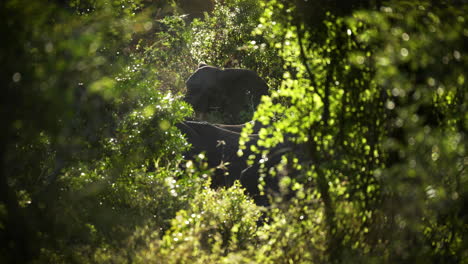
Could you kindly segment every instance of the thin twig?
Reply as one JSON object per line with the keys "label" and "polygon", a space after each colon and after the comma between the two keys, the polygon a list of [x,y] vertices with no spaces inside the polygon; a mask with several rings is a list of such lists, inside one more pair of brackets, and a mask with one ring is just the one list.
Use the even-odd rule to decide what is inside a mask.
{"label": "thin twig", "polygon": [[297,34],[298,38],[298,42],[300,49],[301,58],[308,74],[310,79],[311,83],[313,89],[321,99],[323,102],[323,97],[315,87],[316,84],[315,79],[311,70],[307,62],[308,60],[302,42],[303,37],[301,32],[299,23],[297,23],[296,26]]}

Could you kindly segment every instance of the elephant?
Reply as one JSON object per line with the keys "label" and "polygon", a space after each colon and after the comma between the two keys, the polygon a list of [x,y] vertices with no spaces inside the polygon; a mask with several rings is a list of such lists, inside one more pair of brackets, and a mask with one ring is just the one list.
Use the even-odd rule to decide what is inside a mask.
{"label": "elephant", "polygon": [[[185,121],[176,124],[176,127],[186,136],[187,142],[193,146],[183,155],[188,159],[204,151],[209,168],[216,168],[212,180],[211,187],[213,188],[233,186],[234,181],[239,180],[242,186],[246,189],[246,193],[252,197],[257,205],[264,206],[268,206],[269,202],[267,196],[260,193],[258,186],[260,177],[260,157],[256,158],[251,166],[247,166],[247,158],[254,153],[250,150],[250,146],[256,145],[260,137],[256,134],[250,134],[244,154],[240,157],[237,155],[239,144],[240,133],[226,129],[234,126],[236,130],[244,125],[227,125],[219,124],[215,125],[207,122]],[[305,151],[299,148],[301,147],[287,140],[270,150],[268,157],[263,159],[266,167],[266,172],[273,168],[281,162],[283,156],[298,152],[302,162],[304,159],[300,153]],[[279,179],[284,176],[297,177],[299,173],[288,166],[283,170],[278,172],[276,176],[272,176],[268,174],[265,176],[266,190],[271,194],[280,194]],[[225,163],[229,164],[225,166],[221,166]]]}
{"label": "elephant", "polygon": [[[285,190],[281,190],[279,183],[281,179],[286,176],[292,178],[298,178],[301,172],[294,168],[290,160],[285,164],[281,168],[277,167],[285,156],[289,158],[295,157],[302,166],[306,166],[311,163],[311,159],[307,156],[306,145],[294,143],[291,139],[291,135],[286,134],[284,142],[277,145],[269,150],[269,154],[263,158],[264,168],[261,172],[261,161],[257,158],[253,164],[242,171],[239,180],[242,186],[246,189],[246,193],[252,197],[257,205],[268,207],[270,204],[267,194],[274,196],[281,196],[283,199],[288,200],[296,194],[292,191],[287,189]],[[261,173],[263,173],[263,180],[265,183],[264,189],[266,193],[262,194],[259,188]],[[271,174],[271,169],[275,169],[274,175]]]}
{"label": "elephant", "polygon": [[[214,125],[207,122],[185,121],[176,124],[176,127],[185,135],[187,140],[192,146],[184,155],[186,158],[190,158],[204,151],[209,167],[216,169],[212,179],[212,187],[228,187],[232,185],[234,181],[239,179],[241,172],[247,167],[245,155],[241,158],[237,154],[239,143],[240,134]],[[258,135],[251,135],[252,142],[256,142]],[[227,163],[226,167],[221,165]]]}
{"label": "elephant", "polygon": [[268,94],[268,86],[265,81],[261,78],[253,71],[246,69],[242,69],[232,68],[222,69],[201,63],[196,71],[187,79],[186,84],[187,91],[184,100],[193,106],[195,113],[203,119],[208,113],[217,111],[222,114],[224,120],[231,122],[236,122],[243,121],[242,113],[253,113],[260,102],[261,97]]}

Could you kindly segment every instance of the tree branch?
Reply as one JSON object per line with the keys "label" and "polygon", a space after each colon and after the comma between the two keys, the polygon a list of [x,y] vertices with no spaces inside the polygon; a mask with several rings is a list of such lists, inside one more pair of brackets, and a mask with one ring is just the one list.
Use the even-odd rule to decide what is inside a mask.
{"label": "tree branch", "polygon": [[322,100],[323,102],[323,97],[316,88],[316,84],[315,79],[311,70],[307,62],[308,60],[307,56],[306,56],[304,47],[302,41],[303,38],[299,23],[296,23],[296,28],[298,39],[298,44],[300,48],[300,51],[302,63],[303,63],[309,76],[311,83],[313,89]]}

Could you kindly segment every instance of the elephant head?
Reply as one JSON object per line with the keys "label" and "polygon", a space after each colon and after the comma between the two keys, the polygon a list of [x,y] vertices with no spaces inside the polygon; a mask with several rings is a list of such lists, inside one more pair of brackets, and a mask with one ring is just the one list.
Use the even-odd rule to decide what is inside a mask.
{"label": "elephant head", "polygon": [[193,106],[196,113],[206,113],[214,110],[220,106],[219,89],[219,82],[221,70],[217,68],[200,64],[198,70],[193,74],[189,78],[186,82],[187,91],[184,100]]}
{"label": "elephant head", "polygon": [[239,113],[246,112],[253,113],[260,101],[261,96],[268,94],[268,86],[255,72],[245,69],[222,69],[204,64],[200,64],[198,69],[190,76],[186,82],[187,91],[185,101],[191,104],[197,114],[202,116],[210,112],[219,111],[227,120],[235,122],[243,121]]}

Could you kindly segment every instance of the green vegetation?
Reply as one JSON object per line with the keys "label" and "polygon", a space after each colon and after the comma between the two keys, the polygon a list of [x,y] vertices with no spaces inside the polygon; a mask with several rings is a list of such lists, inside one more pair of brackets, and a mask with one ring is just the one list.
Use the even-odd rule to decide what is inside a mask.
{"label": "green vegetation", "polygon": [[[0,263],[468,263],[468,93],[466,75],[468,67],[468,5],[463,1],[350,1],[343,7],[332,1],[304,0],[205,0],[215,7],[200,18],[185,15],[184,1],[103,0],[99,1],[42,1],[9,0],[0,2],[2,48],[0,56],[2,89],[0,119]],[[240,185],[214,190],[209,188],[212,168],[208,168],[202,154],[197,161],[183,161],[182,154],[188,146],[174,124],[192,115],[191,107],[182,101],[185,80],[201,61],[217,66],[249,68],[259,73],[270,85],[270,97],[265,97],[252,118],[264,125],[259,134],[260,140],[251,149],[259,157],[265,158],[271,148],[286,141],[294,143],[298,150],[282,155],[280,164],[272,169],[260,163],[261,178],[278,177],[282,195],[274,195],[268,208],[256,206]],[[245,148],[252,126],[246,125],[240,148]]]}

